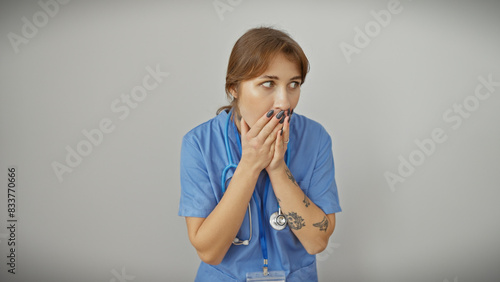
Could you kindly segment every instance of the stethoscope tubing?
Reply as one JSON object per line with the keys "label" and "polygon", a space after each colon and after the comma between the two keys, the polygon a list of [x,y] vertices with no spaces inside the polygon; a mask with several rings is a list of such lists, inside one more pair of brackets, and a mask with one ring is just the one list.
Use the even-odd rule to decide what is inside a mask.
{"label": "stethoscope tubing", "polygon": [[[265,234],[264,225],[262,215],[265,215],[265,211],[270,183],[269,176],[266,181],[264,192],[262,206],[257,199],[257,190],[255,189],[252,197],[257,206],[258,219],[259,225],[259,239],[264,260],[264,267],[267,267],[268,253],[267,246],[267,242]],[[234,163],[233,157],[230,149],[229,142],[229,129],[230,125],[231,117],[233,111],[231,110],[228,115],[224,132],[224,140],[226,152],[228,159],[229,163],[224,169],[221,176],[222,192],[224,194],[226,190],[226,177],[229,170],[237,168],[237,164]],[[235,134],[237,140],[238,148],[241,155],[242,150],[240,137],[237,131],[236,127],[233,122]],[[285,160],[288,167],[289,165],[289,150],[287,150],[285,154]],[[249,214],[251,211],[249,208]],[[251,220],[250,216],[248,220]],[[252,228],[252,225],[249,226]],[[279,203],[278,206],[279,209]]]}

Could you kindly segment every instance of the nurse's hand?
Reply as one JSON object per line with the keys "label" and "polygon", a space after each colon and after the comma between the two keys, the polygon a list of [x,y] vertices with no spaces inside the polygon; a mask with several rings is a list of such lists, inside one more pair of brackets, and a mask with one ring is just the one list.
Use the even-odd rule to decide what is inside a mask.
{"label": "nurse's hand", "polygon": [[275,171],[282,171],[286,167],[286,163],[284,159],[289,139],[290,116],[286,116],[283,126],[283,130],[278,131],[276,136],[276,140],[274,143],[274,154],[272,159],[268,166],[266,167],[266,171],[270,174]]}
{"label": "nurse's hand", "polygon": [[[281,120],[272,115],[268,117],[268,113],[266,113],[255,123],[251,129],[244,119],[242,118],[240,123],[242,148],[242,156],[240,163],[251,169],[256,173],[260,173],[264,169],[269,166],[275,154],[275,141],[283,125],[278,122]],[[277,117],[278,114],[275,112]]]}

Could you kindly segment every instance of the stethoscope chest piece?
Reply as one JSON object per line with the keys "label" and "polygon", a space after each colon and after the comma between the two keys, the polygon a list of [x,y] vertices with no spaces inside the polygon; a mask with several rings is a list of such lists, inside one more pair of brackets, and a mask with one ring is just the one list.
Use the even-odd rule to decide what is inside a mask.
{"label": "stethoscope chest piece", "polygon": [[282,214],[281,209],[280,207],[278,211],[279,212],[274,212],[270,217],[270,225],[276,230],[283,230],[286,226],[287,222],[286,217]]}

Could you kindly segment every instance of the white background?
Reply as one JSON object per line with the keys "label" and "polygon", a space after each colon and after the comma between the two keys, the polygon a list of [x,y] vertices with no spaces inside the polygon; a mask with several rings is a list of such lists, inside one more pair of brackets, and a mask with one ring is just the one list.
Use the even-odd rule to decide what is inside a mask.
{"label": "white background", "polygon": [[[228,58],[234,42],[248,29],[266,24],[288,31],[303,48],[312,64],[296,111],[320,122],[332,136],[338,188],[343,212],[337,215],[337,225],[328,248],[318,256],[319,281],[407,281],[424,282],[461,281],[500,281],[500,148],[500,86],[495,86],[490,96],[477,104],[459,126],[443,119],[443,114],[466,101],[470,104],[480,76],[500,82],[500,1],[400,1],[399,13],[392,15],[389,23],[372,34],[369,44],[347,58],[340,48],[341,42],[355,46],[356,27],[362,30],[375,21],[371,11],[387,10],[389,1],[230,1],[232,10],[217,13],[212,1],[75,1],[58,5],[58,11],[44,22],[43,9],[37,1],[9,1],[0,3],[0,256],[0,281],[193,281],[200,260],[188,241],[184,218],[177,216],[180,192],[179,167],[181,137],[191,128],[215,116],[216,108],[225,104],[224,83]],[[148,66],[169,73],[124,120],[110,108],[113,101],[142,83]],[[441,128],[447,138],[392,190],[384,176],[387,171],[398,175],[399,156],[407,160],[419,150],[414,140],[429,139],[434,128]],[[74,149],[87,138],[81,132],[98,128],[100,120],[108,118],[114,126],[81,162],[58,179],[52,165],[55,161],[66,166],[67,146]],[[7,167],[17,167],[16,222],[16,275],[8,274]],[[23,43],[12,44],[12,33],[23,37],[24,18],[40,25]]]}

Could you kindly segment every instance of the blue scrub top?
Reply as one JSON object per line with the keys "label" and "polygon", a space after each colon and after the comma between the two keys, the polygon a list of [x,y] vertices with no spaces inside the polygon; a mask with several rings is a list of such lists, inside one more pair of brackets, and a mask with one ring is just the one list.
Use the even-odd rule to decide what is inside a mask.
{"label": "blue scrub top", "polygon": [[[228,113],[223,110],[219,115],[189,131],[184,137],[182,142],[180,175],[181,179],[181,195],[178,215],[186,217],[199,217],[206,218],[216,206],[223,196],[221,182],[222,171],[229,163],[225,147],[224,136]],[[335,179],[331,137],[319,123],[295,113],[291,117],[289,146],[290,162],[289,168],[297,182],[308,198],[327,214],[341,212]],[[300,242],[288,227],[280,231],[273,229],[269,223],[269,216],[278,210],[278,204],[275,196],[270,188],[265,209],[264,220],[269,260],[269,271],[284,270],[288,281],[317,281],[316,257],[307,253]],[[232,245],[219,265],[211,265],[201,262],[195,281],[245,281],[247,272],[262,272],[263,258],[259,238],[259,230],[257,205],[252,197],[250,202],[252,217],[252,238],[248,246],[242,245]],[[240,155],[234,129],[229,127],[229,144],[235,164],[239,163]],[[257,182],[259,207],[261,205],[267,175],[264,169]],[[249,238],[249,219],[247,213],[237,236],[241,241]],[[235,170],[231,169],[226,176],[229,180]],[[231,121],[230,126],[236,126]]]}

